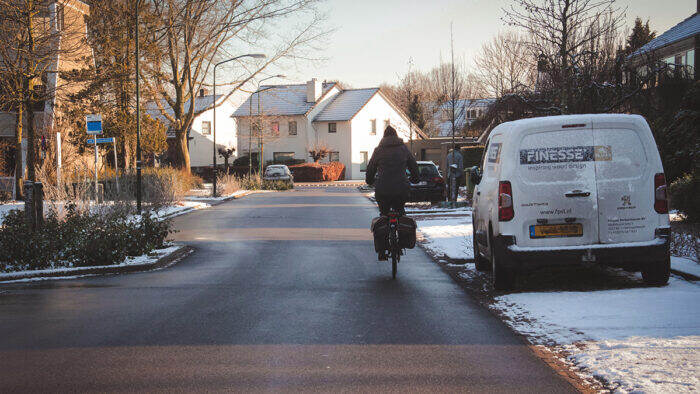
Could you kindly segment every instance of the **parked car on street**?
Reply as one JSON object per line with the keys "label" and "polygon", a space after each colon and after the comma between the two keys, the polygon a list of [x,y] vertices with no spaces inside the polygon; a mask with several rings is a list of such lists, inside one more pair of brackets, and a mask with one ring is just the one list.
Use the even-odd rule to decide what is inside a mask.
{"label": "parked car on street", "polygon": [[438,167],[431,161],[418,161],[419,177],[419,182],[415,184],[410,184],[410,202],[422,202],[424,201],[435,202],[445,201],[446,197],[446,188],[445,181],[439,171]]}
{"label": "parked car on street", "polygon": [[270,165],[266,167],[263,177],[263,180],[270,181],[281,181],[289,183],[293,186],[293,176],[291,172],[287,166],[283,165],[276,164],[274,165]]}
{"label": "parked car on street", "polygon": [[501,124],[490,133],[479,170],[472,173],[472,180],[476,185],[473,204],[474,248],[476,267],[480,270],[492,269],[494,286],[498,289],[509,289],[513,284],[517,273],[537,267],[578,262],[601,263],[641,272],[645,283],[662,286],[668,282],[670,270],[669,238],[670,230],[665,178],[660,156],[649,126],[643,117],[636,115],[600,114],[596,115],[573,115],[526,119]]}

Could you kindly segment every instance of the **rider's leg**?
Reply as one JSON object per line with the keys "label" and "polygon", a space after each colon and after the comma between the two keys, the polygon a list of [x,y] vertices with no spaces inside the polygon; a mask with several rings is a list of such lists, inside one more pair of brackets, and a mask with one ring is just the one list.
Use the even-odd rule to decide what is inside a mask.
{"label": "rider's leg", "polygon": [[382,216],[387,216],[391,208],[392,201],[390,199],[379,197],[374,196],[376,197],[380,212],[381,217]]}

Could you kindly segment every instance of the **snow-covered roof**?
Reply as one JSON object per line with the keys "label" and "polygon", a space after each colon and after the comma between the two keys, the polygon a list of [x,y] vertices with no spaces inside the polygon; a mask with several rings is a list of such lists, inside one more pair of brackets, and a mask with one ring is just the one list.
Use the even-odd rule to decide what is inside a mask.
{"label": "snow-covered roof", "polygon": [[[169,122],[165,116],[161,112],[156,102],[149,102],[145,104],[145,113],[167,125]],[[214,95],[207,95],[205,96],[197,96],[194,103],[195,113],[206,109],[212,105],[214,101]],[[170,107],[165,99],[162,99],[161,102],[166,111],[169,115],[173,115],[174,111]],[[188,100],[184,106],[185,111],[189,110],[190,101]],[[216,98],[217,101],[221,99],[224,95],[217,95]]]}
{"label": "snow-covered roof", "polygon": [[370,88],[366,89],[358,89],[344,90],[333,99],[314,119],[314,121],[344,121],[352,119],[378,91],[380,88]]}
{"label": "snow-covered roof", "polygon": [[695,14],[686,19],[646,44],[630,55],[629,54],[628,59],[645,53],[651,52],[663,47],[674,43],[694,36],[700,34],[700,13],[695,13]]}
{"label": "snow-covered roof", "polygon": [[[251,109],[254,116],[258,114],[258,100],[261,104],[261,112],[265,115],[282,116],[297,115],[301,115],[305,114],[317,104],[316,102],[307,102],[307,92],[306,84],[295,84],[291,85],[265,85],[261,86],[258,92],[251,94],[245,102],[234,112],[233,117],[238,117],[249,116]],[[322,94],[325,95],[336,83],[323,83]]]}

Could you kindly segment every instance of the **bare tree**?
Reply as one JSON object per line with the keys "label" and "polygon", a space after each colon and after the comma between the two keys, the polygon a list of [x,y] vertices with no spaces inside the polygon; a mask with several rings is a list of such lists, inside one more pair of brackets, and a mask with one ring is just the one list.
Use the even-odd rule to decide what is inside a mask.
{"label": "bare tree", "polygon": [[[268,67],[285,58],[303,58],[305,49],[327,32],[318,29],[322,18],[315,10],[316,0],[259,0],[226,2],[213,0],[150,0],[157,19],[152,31],[155,35],[154,46],[146,50],[144,71],[146,88],[151,92],[162,114],[169,121],[176,136],[175,165],[188,172],[190,167],[187,134],[195,117],[209,108],[196,108],[196,93],[207,84],[209,74],[216,62],[248,48],[267,48],[272,51],[264,62],[248,63],[242,60],[237,64],[244,71],[239,74],[225,98],[231,95]],[[294,16],[305,22],[290,34],[288,28],[284,37],[274,37],[269,32],[275,23],[286,21]]]}
{"label": "bare tree", "polygon": [[321,142],[313,145],[309,150],[309,155],[315,163],[319,162],[321,160],[326,157],[331,153],[331,149],[329,147],[326,143]]}
{"label": "bare tree", "polygon": [[490,41],[483,44],[475,59],[475,63],[477,67],[477,74],[487,94],[491,97],[500,97],[506,94],[534,87],[534,80],[536,76],[535,65],[525,42],[525,37],[513,31],[509,31],[498,34]]}
{"label": "bare tree", "polygon": [[59,75],[58,60],[60,55],[63,69],[74,67],[79,68],[83,63],[82,59],[87,53],[83,40],[84,36],[83,13],[77,11],[79,7],[66,7],[59,1],[27,0],[0,0],[0,39],[2,43],[0,47],[0,94],[1,110],[15,113],[15,174],[17,182],[17,190],[21,191],[22,165],[22,150],[21,143],[26,133],[27,147],[27,177],[31,182],[36,180],[38,137],[37,132],[47,133],[53,126],[56,97],[68,88],[68,83]]}
{"label": "bare tree", "polygon": [[515,0],[509,8],[504,9],[505,21],[511,26],[522,28],[529,34],[527,44],[533,58],[539,58],[546,63],[546,72],[548,81],[558,93],[557,105],[559,105],[562,113],[568,113],[574,90],[575,75],[583,62],[597,55],[592,49],[600,40],[614,35],[623,23],[624,11],[616,6],[616,0]]}

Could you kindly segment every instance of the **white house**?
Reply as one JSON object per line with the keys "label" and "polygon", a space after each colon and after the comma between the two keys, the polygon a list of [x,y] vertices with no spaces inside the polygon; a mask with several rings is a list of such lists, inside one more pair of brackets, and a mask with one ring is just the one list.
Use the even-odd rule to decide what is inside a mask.
{"label": "white house", "polygon": [[[413,124],[409,130],[409,119],[379,88],[357,89],[343,89],[336,83],[321,83],[315,78],[304,84],[263,86],[236,110],[233,116],[238,121],[238,155],[247,155],[249,151],[254,156],[259,156],[261,150],[264,162],[275,161],[280,162],[294,159],[310,161],[309,150],[316,146],[324,145],[331,149],[330,161],[339,161],[346,166],[346,179],[363,179],[366,166],[374,149],[378,144],[387,125],[392,125],[404,140],[426,138],[422,131]],[[263,125],[262,134],[250,127],[251,113],[254,126],[259,120]],[[260,148],[260,134],[264,142]]]}
{"label": "white house", "polygon": [[[195,112],[196,116],[189,131],[188,147],[190,155],[190,168],[211,167],[213,150],[213,118],[214,114],[213,105],[214,95],[206,95],[206,91],[202,90],[195,99]],[[216,149],[223,148],[237,148],[236,135],[236,122],[230,117],[236,108],[231,99],[224,100],[222,95],[217,95],[216,122]],[[167,127],[170,123],[157,107],[155,103],[148,103],[146,113],[163,122]],[[175,136],[173,131],[168,128],[168,145],[171,146]],[[217,163],[223,163],[223,158],[217,154]],[[168,107],[168,112],[172,115],[172,110]],[[184,107],[189,108],[189,101]],[[231,160],[236,157],[235,152]]]}

